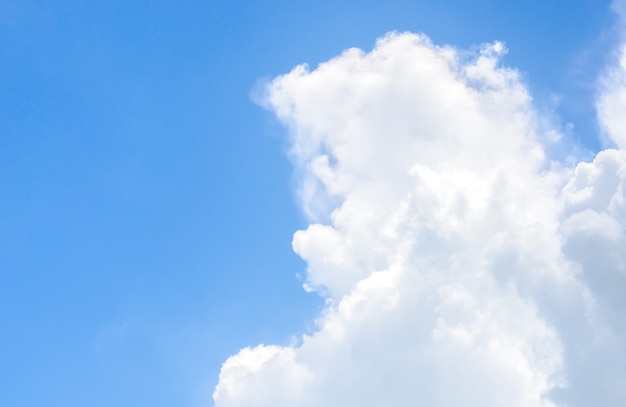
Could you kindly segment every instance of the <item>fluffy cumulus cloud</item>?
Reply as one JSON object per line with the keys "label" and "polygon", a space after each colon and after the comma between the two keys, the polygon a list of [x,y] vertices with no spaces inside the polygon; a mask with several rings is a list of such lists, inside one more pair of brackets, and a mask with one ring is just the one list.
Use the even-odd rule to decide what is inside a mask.
{"label": "fluffy cumulus cloud", "polygon": [[302,65],[268,85],[266,104],[288,128],[292,143],[292,154],[300,179],[299,195],[312,224],[294,234],[293,249],[308,263],[306,288],[328,299],[314,330],[289,346],[261,345],[244,349],[224,363],[214,395],[215,407],[476,406],[487,407],[622,406],[626,397],[626,149],[624,61],[606,80],[604,93],[600,94],[600,118],[616,148],[600,152],[593,161],[569,165],[556,163],[545,151],[555,131],[545,127],[516,71],[501,66],[504,45],[495,42],[471,53],[434,45],[424,36],[405,33],[385,35],[368,54],[354,48],[312,70]]}

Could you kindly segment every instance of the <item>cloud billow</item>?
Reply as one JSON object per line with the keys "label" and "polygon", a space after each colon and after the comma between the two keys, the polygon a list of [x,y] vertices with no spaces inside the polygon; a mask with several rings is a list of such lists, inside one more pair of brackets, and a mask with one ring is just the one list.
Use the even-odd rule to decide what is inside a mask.
{"label": "cloud billow", "polygon": [[[299,198],[311,224],[294,235],[293,248],[308,264],[305,288],[328,299],[314,330],[290,346],[261,345],[242,350],[224,363],[214,395],[215,407],[456,406],[621,406],[626,397],[626,159],[624,126],[606,124],[607,134],[619,149],[602,150],[593,161],[570,166],[553,161],[545,151],[556,130],[541,127],[542,120],[517,72],[502,66],[499,59],[506,51],[501,43],[486,45],[473,53],[434,45],[423,35],[391,33],[380,39],[370,53],[352,49],[312,70],[303,65],[269,83],[265,103],[289,129],[292,159],[299,175]],[[615,103],[608,92],[599,96],[615,110]]]}

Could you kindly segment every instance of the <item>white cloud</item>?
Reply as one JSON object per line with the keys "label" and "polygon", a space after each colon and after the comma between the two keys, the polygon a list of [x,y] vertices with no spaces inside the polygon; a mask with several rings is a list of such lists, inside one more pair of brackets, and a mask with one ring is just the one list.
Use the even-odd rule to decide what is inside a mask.
{"label": "white cloud", "polygon": [[[288,127],[293,147],[293,160],[301,176],[301,203],[313,224],[294,235],[293,248],[308,264],[306,286],[329,299],[315,330],[293,345],[249,347],[225,361],[214,396],[216,407],[403,406],[571,406],[621,406],[626,396],[625,318],[626,248],[626,152],[615,150],[602,151],[593,162],[569,168],[550,162],[543,149],[558,129],[543,129],[527,90],[516,71],[500,66],[503,44],[486,45],[475,55],[431,44],[427,37],[410,34],[391,34],[379,40],[371,54],[353,49],[311,71],[303,65],[269,83],[266,103]],[[610,136],[623,148],[618,136]]]}
{"label": "white cloud", "polygon": [[617,48],[615,54],[615,60],[612,65],[606,71],[600,81],[600,92],[598,98],[598,114],[601,127],[608,139],[622,149],[626,149],[626,116],[624,113],[626,110],[626,0],[617,0],[612,3],[612,7],[620,18],[618,28],[623,38],[622,45]]}
{"label": "white cloud", "polygon": [[622,149],[626,149],[626,114],[623,113],[626,111],[626,44],[618,52],[617,58],[618,60],[614,67],[610,68],[605,74],[601,81],[601,85],[602,89],[598,101],[598,113],[601,126],[610,140]]}

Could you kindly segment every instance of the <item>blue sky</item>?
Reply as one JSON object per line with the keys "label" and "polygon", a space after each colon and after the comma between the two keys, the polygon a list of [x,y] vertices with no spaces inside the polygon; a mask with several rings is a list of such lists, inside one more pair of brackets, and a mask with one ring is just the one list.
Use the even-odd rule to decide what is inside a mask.
{"label": "blue sky", "polygon": [[450,44],[462,48],[498,39],[510,49],[503,64],[519,69],[539,107],[553,110],[556,123],[574,123],[569,136],[584,149],[600,149],[594,104],[596,80],[616,39],[608,1],[534,1],[391,1],[297,2],[275,1],[161,1],[107,2],[0,0],[0,318],[3,333],[0,337],[0,404],[9,406],[209,406],[222,362],[241,348],[260,343],[288,344],[292,336],[307,330],[323,305],[323,298],[301,290],[305,265],[291,249],[292,234],[308,224],[297,204],[284,130],[271,114],[254,103],[250,96],[256,87],[306,61],[313,67],[353,46],[369,51],[377,38],[392,30],[426,33],[436,44]]}

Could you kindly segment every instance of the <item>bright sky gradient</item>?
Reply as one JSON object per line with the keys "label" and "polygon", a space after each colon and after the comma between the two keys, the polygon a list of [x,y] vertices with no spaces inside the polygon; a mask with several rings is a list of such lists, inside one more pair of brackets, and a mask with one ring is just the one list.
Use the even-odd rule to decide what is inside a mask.
{"label": "bright sky gradient", "polygon": [[[311,334],[327,297],[337,305],[362,277],[357,264],[353,274],[326,274],[337,266],[313,262],[325,249],[314,246],[315,232],[295,235],[294,247],[313,269],[306,277],[306,265],[291,249],[293,233],[307,228],[316,216],[327,224],[332,200],[303,200],[300,193],[309,180],[303,166],[316,155],[287,156],[290,145],[307,145],[290,136],[279,120],[299,126],[317,122],[324,131],[336,128],[321,107],[334,106],[322,97],[296,117],[284,100],[300,100],[299,82],[265,93],[264,86],[304,62],[313,69],[353,46],[371,52],[378,39],[390,31],[424,33],[434,44],[477,53],[484,43],[503,42],[509,53],[492,57],[519,71],[510,89],[531,95],[533,101],[512,97],[511,109],[530,106],[541,129],[551,129],[563,139],[546,147],[547,155],[563,163],[592,160],[597,152],[613,145],[608,135],[625,131],[621,114],[626,98],[615,86],[623,79],[619,69],[611,71],[621,39],[618,20],[608,1],[445,1],[433,2],[399,1],[291,2],[281,1],[110,1],[99,4],[76,1],[0,0],[0,325],[0,406],[211,406],[222,363],[242,349],[262,343],[288,347],[304,333]],[[560,346],[549,325],[521,300],[514,312],[550,350]],[[223,388],[217,406],[255,406],[254,386],[236,382]],[[566,202],[569,217],[584,201],[576,189],[597,179],[580,170],[561,201],[549,201],[547,206]],[[547,366],[539,356],[527,388],[540,393],[560,368],[558,359]],[[358,178],[333,184],[344,197],[371,187]],[[534,149],[524,141],[525,123],[511,132],[518,142],[504,160]],[[512,165],[524,175],[524,185],[549,188],[535,177],[533,162]],[[613,170],[620,159],[607,155],[588,171],[602,175]],[[435,183],[453,182],[458,177],[413,166],[413,177],[444,177]],[[329,407],[342,398],[341,381],[335,387],[326,387],[320,402]],[[258,406],[279,406],[285,395],[268,392]],[[376,144],[380,133],[371,132],[372,148],[395,157],[399,150]],[[337,83],[320,80],[318,89],[331,89],[339,95],[349,76]],[[587,223],[580,216],[566,224],[571,237]],[[510,116],[502,112],[502,122],[485,124],[486,133],[500,131]],[[511,192],[510,199],[533,195],[537,191],[529,187]],[[503,336],[527,338],[518,328],[505,326]],[[609,304],[623,306],[618,293],[606,295]],[[549,222],[553,212],[540,210],[531,213]],[[494,289],[497,306],[512,306]],[[484,138],[485,151],[497,150],[493,139]],[[352,112],[338,111],[346,119],[361,119]],[[563,250],[576,253],[580,238]],[[348,85],[371,96],[358,81]],[[304,281],[323,296],[302,290]],[[280,377],[261,373],[260,383]],[[346,179],[364,169],[354,164]],[[429,107],[428,98],[408,100]],[[598,259],[579,259],[581,264],[598,264]],[[568,401],[568,394],[553,392],[555,398]],[[334,241],[320,228],[321,241]],[[602,123],[595,120],[598,99]],[[566,314],[552,310],[556,320]],[[529,399],[524,405],[544,405]],[[239,391],[237,398],[223,389]],[[370,344],[360,343],[366,354]]]}

